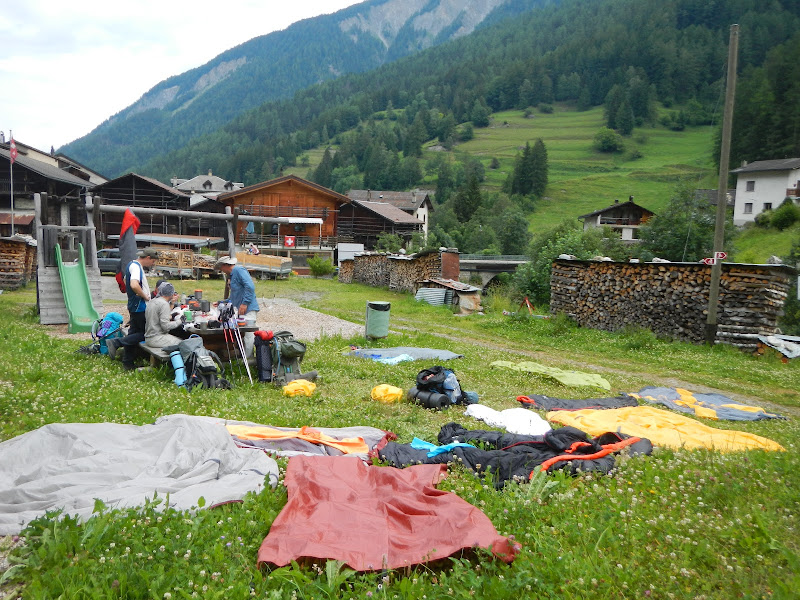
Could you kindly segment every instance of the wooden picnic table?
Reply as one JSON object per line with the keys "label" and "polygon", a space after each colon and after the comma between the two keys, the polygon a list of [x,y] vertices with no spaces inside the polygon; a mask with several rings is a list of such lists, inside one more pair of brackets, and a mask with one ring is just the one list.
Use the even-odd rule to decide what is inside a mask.
{"label": "wooden picnic table", "polygon": [[[230,334],[236,335],[233,329],[229,329],[220,327],[210,327],[202,328],[194,324],[191,325],[187,324],[185,328],[187,332],[199,335],[203,340],[203,344],[205,348],[218,354],[221,359],[228,362],[235,359],[241,359],[238,346],[235,340],[230,337]],[[259,328],[255,326],[240,326],[236,328],[241,334],[256,332]],[[225,330],[229,333],[228,339],[226,343]],[[230,347],[230,354],[228,350]]]}

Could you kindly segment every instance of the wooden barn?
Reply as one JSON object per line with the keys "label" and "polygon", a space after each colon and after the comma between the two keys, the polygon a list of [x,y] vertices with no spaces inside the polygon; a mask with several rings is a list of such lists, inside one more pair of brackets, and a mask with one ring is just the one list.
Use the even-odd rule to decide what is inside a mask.
{"label": "wooden barn", "polygon": [[[134,173],[130,173],[97,186],[92,190],[95,203],[128,207],[134,209],[138,207],[188,211],[190,207],[189,203],[190,195],[164,184],[157,180]],[[192,223],[190,218],[179,216],[153,215],[143,215],[138,233],[143,234],[198,235],[197,227]],[[101,213],[100,221],[97,225],[97,238],[100,243],[108,243],[110,236],[119,236],[123,213]],[[202,232],[201,235],[210,234],[210,232]]]}

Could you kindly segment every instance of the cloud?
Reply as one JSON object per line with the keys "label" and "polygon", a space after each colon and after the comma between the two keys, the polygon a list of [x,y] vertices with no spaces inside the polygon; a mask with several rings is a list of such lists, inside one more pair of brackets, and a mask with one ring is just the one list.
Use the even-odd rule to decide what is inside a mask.
{"label": "cloud", "polygon": [[50,0],[26,0],[22,2],[6,2],[0,15],[0,35],[3,51],[0,55],[0,76],[4,89],[0,96],[0,130],[13,129],[16,138],[38,148],[58,147],[86,134],[106,119],[134,102],[160,81],[204,64],[222,52],[257,36],[287,27],[298,20],[335,11],[356,3],[351,0],[294,0],[290,2],[273,2],[261,0],[138,0],[134,3],[99,0],[74,0],[68,3],[55,3]]}

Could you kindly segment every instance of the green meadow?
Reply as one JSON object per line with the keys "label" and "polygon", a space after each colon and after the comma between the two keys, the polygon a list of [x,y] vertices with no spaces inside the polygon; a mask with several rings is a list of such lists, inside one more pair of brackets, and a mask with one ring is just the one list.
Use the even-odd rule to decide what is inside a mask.
{"label": "green meadow", "polygon": [[[326,337],[310,343],[304,364],[322,375],[312,397],[286,397],[279,388],[250,382],[233,370],[234,390],[185,390],[175,387],[169,368],[127,373],[105,356],[75,353],[90,336],[52,336],[53,329],[37,324],[34,286],[2,294],[5,317],[0,323],[0,440],[6,440],[49,423],[106,421],[142,425],[172,413],[208,415],[278,426],[339,427],[365,424],[394,432],[403,444],[417,437],[434,443],[440,427],[453,420],[472,430],[489,427],[465,415],[462,406],[434,412],[405,401],[387,405],[370,399],[370,389],[385,382],[407,390],[430,361],[411,361],[392,366],[343,354],[352,345],[379,347],[414,346],[452,350],[465,356],[446,365],[454,369],[464,389],[478,392],[481,403],[500,411],[517,406],[517,395],[540,394],[564,398],[591,398],[636,391],[647,385],[677,386],[696,391],[715,391],[790,417],[756,422],[703,421],[708,427],[749,432],[778,442],[786,451],[749,450],[725,453],[660,447],[649,457],[620,456],[613,472],[572,477],[556,472],[498,488],[455,463],[439,487],[482,509],[502,536],[512,536],[523,548],[512,564],[505,564],[481,549],[400,570],[357,573],[340,562],[318,559],[281,568],[257,567],[255,553],[288,498],[284,485],[246,496],[243,503],[193,511],[163,510],[160,497],[141,508],[121,510],[101,505],[86,523],[53,514],[32,523],[19,537],[0,538],[0,596],[33,599],[177,598],[362,599],[654,598],[667,599],[794,598],[800,585],[800,461],[798,457],[800,362],[783,363],[775,353],[756,357],[728,347],[673,343],[636,328],[614,333],[579,328],[565,318],[539,319],[502,313],[515,310],[506,298],[486,297],[486,314],[458,317],[448,309],[415,302],[411,295],[330,280],[293,277],[275,282],[256,281],[257,296],[295,299],[306,307],[362,324],[366,301],[391,301],[390,332],[386,339]],[[566,386],[542,376],[492,368],[494,360],[524,361],[600,374],[610,382],[611,390]],[[221,280],[203,280],[204,297],[222,297]],[[178,293],[192,293],[198,281],[175,281]],[[282,481],[287,461],[278,459]]]}

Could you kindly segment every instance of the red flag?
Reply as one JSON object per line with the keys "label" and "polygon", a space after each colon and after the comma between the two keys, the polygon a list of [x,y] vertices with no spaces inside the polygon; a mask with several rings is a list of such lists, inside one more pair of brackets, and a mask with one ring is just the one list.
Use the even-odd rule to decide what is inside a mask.
{"label": "red flag", "polygon": [[10,155],[10,163],[12,164],[16,161],[18,154],[18,153],[14,139],[13,140],[13,136],[10,141],[9,147]]}
{"label": "red flag", "polygon": [[284,246],[287,247],[294,247],[296,239],[295,236],[284,236]]}

